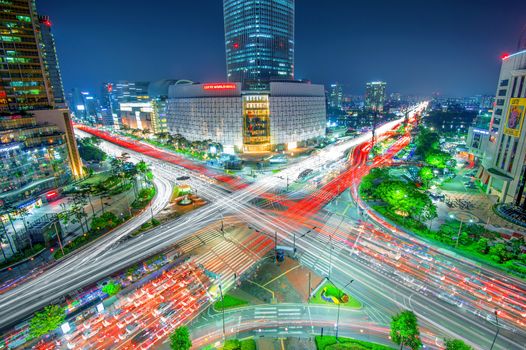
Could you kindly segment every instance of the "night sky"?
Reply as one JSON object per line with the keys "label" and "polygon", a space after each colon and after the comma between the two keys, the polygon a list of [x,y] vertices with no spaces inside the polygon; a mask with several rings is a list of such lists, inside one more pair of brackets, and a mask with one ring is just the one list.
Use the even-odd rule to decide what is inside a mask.
{"label": "night sky", "polygon": [[[321,83],[342,82],[347,93],[362,94],[366,81],[383,80],[388,83],[388,92],[423,95],[435,92],[450,96],[463,96],[482,93],[494,94],[499,71],[501,53],[515,51],[520,33],[526,22],[526,0],[296,0],[296,78]],[[51,16],[64,83],[65,91],[77,87],[99,93],[102,81],[125,80],[155,80],[167,78],[184,78],[196,81],[225,81],[226,72],[222,10],[222,0],[36,0],[39,13]]]}

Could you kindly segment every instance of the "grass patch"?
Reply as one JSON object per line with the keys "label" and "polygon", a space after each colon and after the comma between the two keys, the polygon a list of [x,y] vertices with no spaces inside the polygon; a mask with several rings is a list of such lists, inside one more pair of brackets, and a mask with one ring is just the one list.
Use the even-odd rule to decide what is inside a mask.
{"label": "grass patch", "polygon": [[318,350],[337,350],[341,349],[350,350],[392,350],[396,348],[394,348],[379,344],[350,338],[345,338],[339,337],[338,340],[333,336],[316,336],[315,339],[316,346]]}
{"label": "grass patch", "polygon": [[131,207],[134,209],[142,209],[146,207],[150,202],[156,194],[156,190],[154,186],[146,188],[141,189],[137,198],[132,204]]}
{"label": "grass patch", "polygon": [[358,309],[362,307],[361,302],[349,295],[350,294],[345,293],[331,283],[326,281],[323,286],[319,288],[315,295],[311,298],[310,302],[315,304],[330,305],[337,305],[337,304],[327,301],[322,298],[322,294],[326,288],[325,296],[330,296],[339,299],[341,295],[347,295],[349,301],[345,302],[341,302],[341,306]]}
{"label": "grass patch", "polygon": [[225,350],[256,350],[256,343],[254,339],[247,339],[243,340],[231,339],[232,340],[227,340],[222,347],[218,349]]}
{"label": "grass patch", "polygon": [[[224,308],[226,309],[247,305],[248,303],[247,301],[233,296],[228,294],[227,294],[225,295],[224,296]],[[214,303],[214,309],[220,312],[223,308],[223,301],[220,299]]]}

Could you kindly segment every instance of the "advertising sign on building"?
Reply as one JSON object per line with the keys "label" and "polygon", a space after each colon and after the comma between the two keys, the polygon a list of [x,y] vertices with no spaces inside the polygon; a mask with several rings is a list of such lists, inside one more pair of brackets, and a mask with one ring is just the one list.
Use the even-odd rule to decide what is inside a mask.
{"label": "advertising sign on building", "polygon": [[504,134],[518,138],[521,133],[523,121],[525,116],[526,104],[526,98],[511,98],[509,109],[507,115],[506,122],[504,126]]}

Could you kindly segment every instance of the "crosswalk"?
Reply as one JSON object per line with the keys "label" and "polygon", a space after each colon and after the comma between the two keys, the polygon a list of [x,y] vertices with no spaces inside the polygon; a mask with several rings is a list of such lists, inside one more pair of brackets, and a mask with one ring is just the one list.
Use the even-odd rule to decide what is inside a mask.
{"label": "crosswalk", "polygon": [[222,289],[226,290],[235,284],[237,279],[261,258],[262,246],[267,247],[269,242],[262,240],[247,247],[233,241],[222,238],[211,242],[209,250],[203,254],[200,255],[194,260],[196,264],[202,266],[209,271],[221,276]]}
{"label": "crosswalk", "polygon": [[260,320],[265,320],[266,327],[258,330],[259,333],[271,334],[281,336],[295,334],[300,334],[304,333],[304,327],[301,325],[294,325],[294,321],[302,322],[306,316],[306,309],[304,306],[282,305],[262,305],[254,309],[253,319]]}

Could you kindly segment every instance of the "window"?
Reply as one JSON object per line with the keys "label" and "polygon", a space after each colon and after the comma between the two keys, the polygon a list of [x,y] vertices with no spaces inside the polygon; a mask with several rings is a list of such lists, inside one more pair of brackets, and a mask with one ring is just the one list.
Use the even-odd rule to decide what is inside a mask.
{"label": "window", "polygon": [[520,82],[519,89],[516,95],[516,97],[522,97],[524,84],[525,78],[525,76],[522,76]]}
{"label": "window", "polygon": [[498,96],[506,96],[507,90],[505,89],[501,89],[500,91],[499,89]]}
{"label": "window", "polygon": [[28,23],[31,22],[31,18],[28,16],[16,15],[18,16],[16,16],[19,21],[28,22]]}
{"label": "window", "polygon": [[500,109],[496,109],[495,111],[495,115],[500,115],[498,116],[502,115],[502,112],[503,110],[499,108]]}
{"label": "window", "polygon": [[504,99],[498,99],[497,101],[497,105],[499,106],[503,106],[505,101]]}
{"label": "window", "polygon": [[500,85],[501,87],[508,86],[509,82],[509,80],[507,79],[503,80],[500,82]]}

